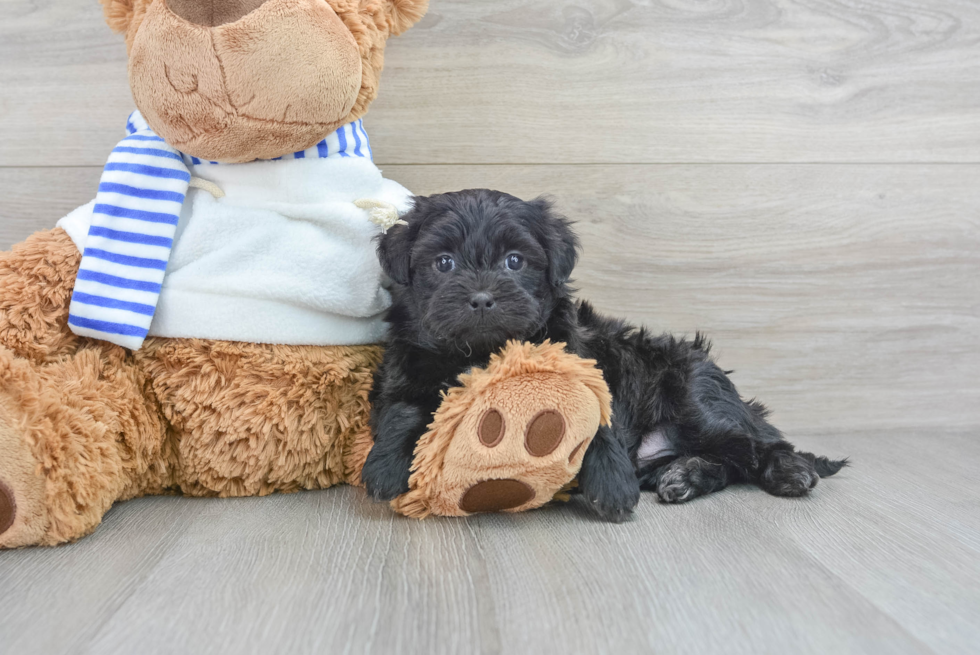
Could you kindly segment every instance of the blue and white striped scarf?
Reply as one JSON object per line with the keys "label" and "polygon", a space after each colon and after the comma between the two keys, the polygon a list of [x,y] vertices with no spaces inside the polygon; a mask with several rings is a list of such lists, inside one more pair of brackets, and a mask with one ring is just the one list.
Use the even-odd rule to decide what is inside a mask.
{"label": "blue and white striped scarf", "polygon": [[[191,179],[189,166],[212,164],[179,152],[154,133],[139,113],[134,111],[127,123],[128,136],[112,151],[102,175],[70,307],[68,325],[75,334],[102,340],[135,350],[140,348],[147,336],[155,314],[174,241],[179,218]],[[275,160],[314,158],[350,157],[373,158],[362,120],[344,126],[311,148]]]}

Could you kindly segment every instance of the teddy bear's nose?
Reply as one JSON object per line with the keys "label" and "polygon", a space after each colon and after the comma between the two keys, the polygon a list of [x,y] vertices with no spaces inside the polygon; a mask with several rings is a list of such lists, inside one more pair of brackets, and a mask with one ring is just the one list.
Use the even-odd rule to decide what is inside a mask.
{"label": "teddy bear's nose", "polygon": [[208,27],[214,27],[236,21],[263,5],[268,0],[166,0],[167,5],[174,14],[192,23]]}

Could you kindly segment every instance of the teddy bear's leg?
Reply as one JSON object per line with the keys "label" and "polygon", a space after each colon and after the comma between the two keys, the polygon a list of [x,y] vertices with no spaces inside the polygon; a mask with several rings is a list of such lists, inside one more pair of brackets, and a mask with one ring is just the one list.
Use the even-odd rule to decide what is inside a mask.
{"label": "teddy bear's leg", "polygon": [[65,231],[58,229],[37,234],[8,252],[0,253],[0,548],[58,543],[75,539],[92,531],[113,501],[137,495],[149,485],[164,486],[166,473],[161,454],[165,433],[159,409],[139,368],[125,349],[75,336],[67,328],[68,308],[81,255]]}
{"label": "teddy bear's leg", "polygon": [[162,452],[166,428],[152,395],[146,395],[147,380],[123,348],[92,345],[74,354],[40,366],[0,346],[0,548],[34,545],[52,545],[80,538],[93,530],[114,501],[138,495],[167,475]]}
{"label": "teddy bear's leg", "polygon": [[65,231],[60,228],[37,233],[7,252],[0,252],[0,344],[19,356],[40,364],[75,352],[83,341],[69,330],[67,323],[70,301],[81,256],[73,242]]}

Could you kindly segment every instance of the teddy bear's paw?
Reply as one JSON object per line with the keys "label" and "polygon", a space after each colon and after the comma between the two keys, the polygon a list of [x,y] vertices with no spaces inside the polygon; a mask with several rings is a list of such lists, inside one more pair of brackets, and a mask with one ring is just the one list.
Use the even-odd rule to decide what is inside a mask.
{"label": "teddy bear's paw", "polygon": [[609,390],[594,362],[564,352],[564,344],[510,342],[484,369],[476,369],[460,378],[461,386],[450,389],[416,448],[408,492],[393,500],[392,507],[401,514],[421,519],[430,515],[461,516],[484,512],[517,512],[539,507],[557,498],[565,501],[600,425],[609,424],[611,408]]}
{"label": "teddy bear's paw", "polygon": [[48,518],[44,503],[44,480],[37,472],[37,464],[23,435],[5,415],[4,409],[0,406],[0,549],[13,548],[41,544],[47,532]]}
{"label": "teddy bear's paw", "polygon": [[486,369],[463,379],[464,387],[452,389],[416,450],[409,492],[392,501],[395,511],[421,519],[429,515],[462,516],[485,512],[519,512],[539,507],[557,498],[564,499],[581,468],[583,459],[601,424],[608,422],[609,410],[608,391],[594,363],[565,353],[556,345],[532,346],[526,344],[511,346]]}
{"label": "teddy bear's paw", "polygon": [[[524,428],[511,436],[515,447],[504,446],[495,467],[500,473],[510,468],[514,477],[480,480],[464,491],[457,506],[466,514],[526,509],[546,503],[571,480],[580,464],[584,449],[591,437],[590,433],[567,435],[568,422],[562,412],[554,407],[540,410],[527,422],[519,408],[510,408],[513,422]],[[483,413],[476,430],[479,446],[472,444],[475,448],[496,449],[508,435],[505,411],[492,406]],[[563,445],[562,452],[555,454]]]}

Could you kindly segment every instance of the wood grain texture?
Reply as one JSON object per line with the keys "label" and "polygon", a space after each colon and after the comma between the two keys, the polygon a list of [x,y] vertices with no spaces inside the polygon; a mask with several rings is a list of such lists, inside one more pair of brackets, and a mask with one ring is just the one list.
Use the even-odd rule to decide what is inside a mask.
{"label": "wood grain texture", "polygon": [[[683,506],[664,506],[645,494],[635,520],[617,527],[592,520],[578,501],[520,515],[417,521],[396,517],[352,488],[259,499],[221,500],[154,498],[120,504],[91,538],[64,548],[0,553],[0,641],[10,653],[268,653],[652,652],[663,653],[964,653],[978,640],[980,491],[968,462],[980,457],[977,431],[929,433],[910,431],[809,435],[799,444],[832,455],[851,454],[854,466],[821,483],[809,499],[775,499],[754,488],[736,487]],[[924,435],[935,445],[926,451],[917,447]]]}
{"label": "wood grain texture", "polygon": [[[381,94],[367,120],[381,163],[500,163],[913,161],[978,162],[980,138],[980,6],[971,0],[700,0],[435,0],[428,16],[417,27],[390,43]],[[122,39],[105,28],[96,0],[6,0],[0,31],[0,165],[102,165],[132,108]],[[52,128],[38,133],[39,122]]]}
{"label": "wood grain texture", "polygon": [[[577,224],[585,245],[577,285],[603,309],[662,330],[708,332],[743,393],[764,399],[798,446],[854,462],[804,500],[774,499],[752,488],[734,488],[680,507],[664,506],[645,494],[634,521],[617,527],[594,521],[577,502],[520,515],[417,522],[396,517],[352,488],[260,499],[214,500],[151,498],[118,505],[92,537],[60,549],[0,552],[0,653],[578,653],[967,653],[980,643],[980,488],[975,471],[980,455],[980,119],[980,3],[959,0],[432,0],[432,10],[417,28],[390,43],[381,94],[365,122],[386,175],[423,194],[469,187],[495,187],[526,197],[549,193]],[[96,0],[2,0],[0,37],[0,250],[91,199],[104,161],[132,108],[122,39],[106,29]]]}
{"label": "wood grain texture", "polygon": [[[851,427],[964,426],[980,424],[980,212],[980,166],[738,165],[604,166],[387,166],[384,173],[421,194],[479,186],[498,188],[528,198],[547,193],[555,197],[558,208],[576,221],[585,247],[575,278],[582,297],[591,299],[604,311],[640,322],[656,330],[690,334],[702,329],[714,340],[721,365],[736,370],[735,381],[746,395],[760,397],[775,410],[774,422],[788,431]],[[97,184],[98,169],[0,170],[0,192],[10,203],[0,210],[0,248],[54,222],[53,218],[88,200]]]}

